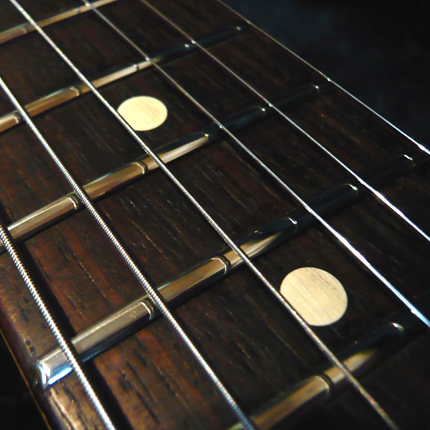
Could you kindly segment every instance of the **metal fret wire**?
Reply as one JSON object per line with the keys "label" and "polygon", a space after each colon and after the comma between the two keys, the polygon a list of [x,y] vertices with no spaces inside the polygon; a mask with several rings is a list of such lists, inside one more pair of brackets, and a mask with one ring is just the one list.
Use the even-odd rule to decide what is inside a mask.
{"label": "metal fret wire", "polygon": [[[91,9],[90,8],[81,6],[69,9],[39,21],[38,23],[40,27],[45,27],[51,25],[87,12]],[[34,31],[34,28],[26,23],[8,29],[4,31],[0,32],[0,44],[2,44],[23,36],[29,33]],[[98,0],[92,4],[96,7],[100,7],[117,1],[119,0]]]}
{"label": "metal fret wire", "polygon": [[273,42],[274,42],[285,50],[289,53],[294,56],[323,77],[323,78],[327,79],[341,90],[343,91],[360,104],[402,135],[409,140],[421,150],[430,156],[430,149],[421,144],[408,135],[377,112],[364,103],[340,85],[332,80],[319,70],[300,56],[288,48],[280,42],[265,31],[260,28],[241,14],[228,5],[222,0],[215,0],[236,15],[259,32],[263,34]]}
{"label": "metal fret wire", "polygon": [[[162,161],[139,137],[129,125],[107,101],[61,50],[49,37],[34,21],[15,0],[10,0],[24,16],[27,19],[35,26],[37,30],[64,61],[72,68],[79,78],[89,86],[91,90],[97,97],[116,118],[140,145],[154,160],[173,182],[184,194],[228,244],[243,260],[299,323],[305,331],[333,364],[337,366],[349,381],[360,393],[390,428],[397,429],[396,424],[392,420],[380,406],[358,381],[319,338],[303,319],[274,287],[253,264],[247,256],[231,239],[200,205],[171,172]],[[170,79],[171,79],[159,66],[146,56],[146,59]],[[101,15],[105,20],[109,20]]]}
{"label": "metal fret wire", "polygon": [[[322,144],[314,138],[287,115],[272,103],[250,84],[246,80],[240,76],[213,54],[194,39],[174,22],[146,0],[139,0],[146,6],[161,17],[166,22],[180,33],[201,50],[231,75],[240,82],[271,108],[280,115],[290,124],[328,155],[332,159],[357,180],[361,184],[373,194],[384,204],[426,240],[430,243],[430,237],[418,226],[411,220],[398,208],[393,204],[381,193],[374,188],[338,158]],[[87,7],[90,7],[87,1],[83,0]]]}
{"label": "metal fret wire", "polygon": [[[95,13],[102,19],[129,44],[137,51],[149,62],[183,94],[217,125],[237,144],[261,167],[269,174],[297,201],[310,213],[333,235],[339,240],[352,255],[357,259],[378,279],[418,318],[430,329],[430,320],[427,318],[380,273],[372,264],[339,233],[310,207],[307,203],[259,158],[250,150],[196,99],[180,85],[160,66],[156,63],[138,46],[130,39],[105,16],[98,9],[92,8]],[[98,96],[124,126],[140,145],[146,150],[146,145],[108,102],[101,95]],[[197,208],[196,203],[192,197],[185,193]],[[173,175],[169,174],[169,177],[179,186]],[[91,5],[87,0],[81,0],[86,4]],[[207,218],[210,215],[201,213]],[[168,169],[162,169],[167,173]],[[220,233],[225,240],[227,239]],[[97,93],[99,92],[94,88]]]}
{"label": "metal fret wire", "polygon": [[[47,324],[54,336],[58,344],[65,355],[70,365],[76,374],[77,377],[106,428],[110,430],[115,430],[114,426],[97,396],[93,388],[84,373],[82,368],[69,345],[71,343],[65,339],[40,294],[31,277],[25,267],[13,243],[13,240],[7,228],[0,219],[0,237],[3,243],[19,272]],[[0,76],[0,85],[7,94],[8,90]]]}
{"label": "metal fret wire", "polygon": [[[39,131],[23,107],[16,99],[7,86],[1,80],[0,84],[8,96],[39,140],[57,165],[78,196],[106,234],[123,258],[146,292],[150,297],[161,313],[168,321],[217,388],[245,429],[252,430],[258,430],[254,423],[242,410],[233,398],[224,385],[190,339],[182,326],[167,307],[160,293],[150,285],[136,264],[107,224],[98,210],[94,205],[83,187],[77,182]],[[9,0],[17,9],[35,28],[57,52],[61,52],[61,56],[65,56],[41,28],[37,24],[34,20],[19,4],[16,0]],[[76,69],[85,82],[95,94],[98,94],[100,99],[105,100],[90,82]],[[117,114],[124,124],[132,130],[124,120]],[[72,63],[67,59],[67,64],[72,65]],[[153,158],[157,157],[160,160],[157,156],[151,154]],[[96,408],[99,413],[100,409]]]}

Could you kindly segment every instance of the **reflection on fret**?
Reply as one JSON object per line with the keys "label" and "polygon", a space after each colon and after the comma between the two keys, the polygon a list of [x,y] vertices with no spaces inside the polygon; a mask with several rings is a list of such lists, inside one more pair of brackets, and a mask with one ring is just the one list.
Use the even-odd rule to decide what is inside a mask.
{"label": "reflection on fret", "polygon": [[[57,14],[42,20],[37,23],[41,28],[54,24],[83,13],[87,12],[92,9],[88,6],[84,5],[79,7],[73,8],[63,12]],[[35,28],[30,23],[25,23],[9,29],[4,31],[0,33],[0,44],[5,43],[29,33],[35,31]],[[119,0],[98,0],[93,3],[93,7],[97,8],[117,1]]]}
{"label": "reflection on fret", "polygon": [[[83,207],[76,195],[71,193],[41,208],[9,226],[9,230],[13,238],[18,241],[23,240],[49,226]],[[91,198],[97,200],[158,168],[158,166],[150,156],[143,156],[85,185],[85,190]],[[206,145],[222,138],[223,134],[217,126],[211,125],[203,130],[167,144],[158,150],[159,155],[166,163],[181,157]],[[275,104],[280,107],[285,108],[303,102],[333,88],[329,82],[324,81],[317,84],[309,84],[290,91]],[[239,130],[267,117],[273,112],[269,109],[263,110],[256,105],[225,119],[225,123],[232,129]],[[0,241],[0,252],[4,251]]]}
{"label": "reflection on fret", "polygon": [[[124,308],[77,335],[72,341],[82,360],[86,361],[108,349],[120,340],[135,332],[159,317],[159,312],[153,308],[147,295],[144,295]],[[158,288],[165,301],[174,307],[181,305],[191,297],[226,275],[232,270],[244,264],[241,258],[231,249],[208,260],[167,282]],[[239,244],[249,257],[254,258],[264,252],[302,232],[315,223],[313,216],[303,208],[299,207],[246,237]],[[362,174],[374,185],[380,185],[391,181],[428,159],[417,147],[411,147],[407,154],[400,154]],[[315,211],[322,216],[328,216],[351,204],[366,194],[366,189],[358,184],[343,184],[332,189],[310,202]],[[64,356],[58,348],[41,359],[37,364],[40,381],[45,387],[54,383],[69,373],[70,369]]]}

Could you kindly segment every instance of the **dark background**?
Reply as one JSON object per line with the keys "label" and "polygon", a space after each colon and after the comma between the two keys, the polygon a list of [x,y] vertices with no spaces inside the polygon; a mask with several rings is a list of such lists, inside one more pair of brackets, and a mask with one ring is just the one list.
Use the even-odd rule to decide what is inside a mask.
{"label": "dark background", "polygon": [[[430,89],[429,16],[430,7],[423,1],[361,1],[346,2],[340,1],[292,0],[226,0],[227,3],[317,68],[409,135],[427,146],[430,135],[430,105],[429,101]],[[20,378],[6,348],[0,341],[0,425],[2,429],[40,429],[44,427],[30,396]]]}

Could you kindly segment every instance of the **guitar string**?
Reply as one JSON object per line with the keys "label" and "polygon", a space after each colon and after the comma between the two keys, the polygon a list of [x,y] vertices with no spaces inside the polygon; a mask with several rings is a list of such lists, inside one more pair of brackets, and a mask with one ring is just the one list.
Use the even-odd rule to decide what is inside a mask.
{"label": "guitar string", "polygon": [[264,35],[273,42],[274,42],[282,48],[305,64],[324,78],[328,80],[341,90],[343,91],[361,105],[373,114],[375,115],[410,141],[422,151],[428,155],[430,155],[430,149],[421,144],[408,135],[377,112],[364,103],[359,99],[344,88],[339,84],[335,82],[296,53],[291,50],[265,31],[228,5],[222,0],[215,0],[236,15],[253,28]]}
{"label": "guitar string", "polygon": [[230,238],[195,199],[166,166],[162,161],[139,137],[130,126],[122,117],[107,101],[100,93],[42,29],[37,24],[32,18],[19,4],[16,0],[10,0],[25,18],[34,25],[38,32],[57,53],[72,69],[83,82],[85,82],[94,94],[116,118],[131,135],[140,145],[154,160],[165,173],[207,220],[226,242],[242,259],[269,289],[288,311],[299,323],[308,335],[313,339],[316,344],[331,362],[339,368],[346,378],[353,386],[372,407],[385,423],[389,427],[393,429],[397,428],[396,424],[350,372],[337,358],[331,351],[318,337],[303,319],[285,299],[254,265],[247,256]]}
{"label": "guitar string", "polygon": [[[64,337],[39,292],[32,278],[24,265],[20,256],[13,242],[13,240],[9,231],[0,218],[0,237],[7,251],[25,283],[27,288],[35,301],[43,317],[61,349],[66,357],[71,367],[74,371],[78,379],[104,425],[109,430],[115,430],[114,426],[78,361],[73,350],[70,346],[71,342]],[[0,86],[6,91],[6,87],[2,78],[0,76]]]}
{"label": "guitar string", "polygon": [[[326,221],[320,216],[290,187],[257,156],[248,148],[226,127],[186,90],[168,73],[159,65],[152,60],[149,56],[105,16],[98,9],[92,8],[92,10],[122,38],[149,62],[171,83],[218,126],[222,130],[261,167],[274,179],[301,205],[319,221],[336,239],[380,281],[419,319],[430,329],[430,320],[426,317],[386,278],[355,248],[349,243],[347,239],[338,232]],[[105,100],[103,103],[107,106],[116,117],[122,119],[120,122],[126,127],[130,128],[129,131],[141,147],[143,143],[139,137],[128,125],[110,104]],[[85,3],[91,7],[87,0],[81,0]],[[61,49],[56,52],[60,55]]]}
{"label": "guitar string", "polygon": [[[54,161],[85,206],[103,230],[122,257],[160,312],[167,320],[205,372],[229,406],[236,417],[246,430],[258,430],[256,426],[249,417],[245,414],[216,374],[186,333],[182,325],[173,315],[159,292],[152,287],[112,230],[109,227],[102,214],[95,206],[85,190],[78,182],[70,171],[66,167],[35,125],[23,106],[18,101],[0,77],[0,85],[33,132]],[[35,21],[19,4],[16,0],[9,0],[16,8],[34,27],[38,32],[42,34],[49,43],[55,45],[41,28]],[[85,82],[90,88],[98,93],[94,86],[85,77]],[[103,410],[96,408],[98,413],[103,418]],[[61,335],[61,342],[66,343],[68,342]],[[109,421],[106,421],[106,427],[110,430]]]}
{"label": "guitar string", "polygon": [[[167,23],[181,34],[188,39],[190,43],[196,46],[231,75],[260,99],[269,107],[282,117],[297,130],[306,137],[352,176],[362,185],[366,188],[373,194],[385,205],[398,216],[427,241],[430,242],[430,236],[425,233],[422,229],[411,220],[397,207],[386,198],[383,194],[378,191],[356,173],[322,144],[301,127],[286,114],[282,111],[243,78],[224,63],[216,56],[203,46],[186,32],[172,20],[165,15],[158,9],[146,0],[140,0],[143,4],[158,15]],[[91,8],[87,0],[82,0],[87,7]],[[332,81],[327,78],[330,82]]]}

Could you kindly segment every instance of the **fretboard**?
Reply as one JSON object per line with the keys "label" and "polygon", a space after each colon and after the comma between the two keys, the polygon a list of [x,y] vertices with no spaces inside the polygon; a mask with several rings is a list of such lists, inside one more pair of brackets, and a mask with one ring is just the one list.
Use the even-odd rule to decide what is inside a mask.
{"label": "fretboard", "polygon": [[[429,271],[428,171],[429,151],[399,132],[299,58],[216,1],[99,1],[94,4],[100,14],[76,0],[21,2],[38,27],[28,23],[11,2],[0,5],[0,75],[11,94],[0,94],[0,133],[1,152],[0,221],[8,226],[18,252],[43,299],[79,361],[115,428],[152,429],[202,428],[211,429],[247,428],[297,425],[297,429],[320,425],[322,417],[327,428],[401,426],[426,423],[429,385],[425,365],[429,352],[425,294]],[[28,382],[34,385],[36,397],[53,428],[103,428],[102,420],[31,296],[6,250],[1,246],[1,328]],[[151,97],[167,109],[167,117],[155,115],[150,109],[134,115],[120,106],[138,96]],[[330,278],[336,279],[347,298],[341,313],[335,318],[338,299],[322,301],[316,290]],[[303,273],[306,306],[314,306],[310,318],[287,289],[297,287],[283,280],[291,273]],[[294,408],[304,381],[312,381],[304,405]],[[299,410],[312,411],[324,396],[323,410],[296,422]],[[59,169],[59,165],[71,172],[75,189]],[[43,140],[59,156],[56,161],[47,153]],[[278,418],[274,405],[283,411]]]}

